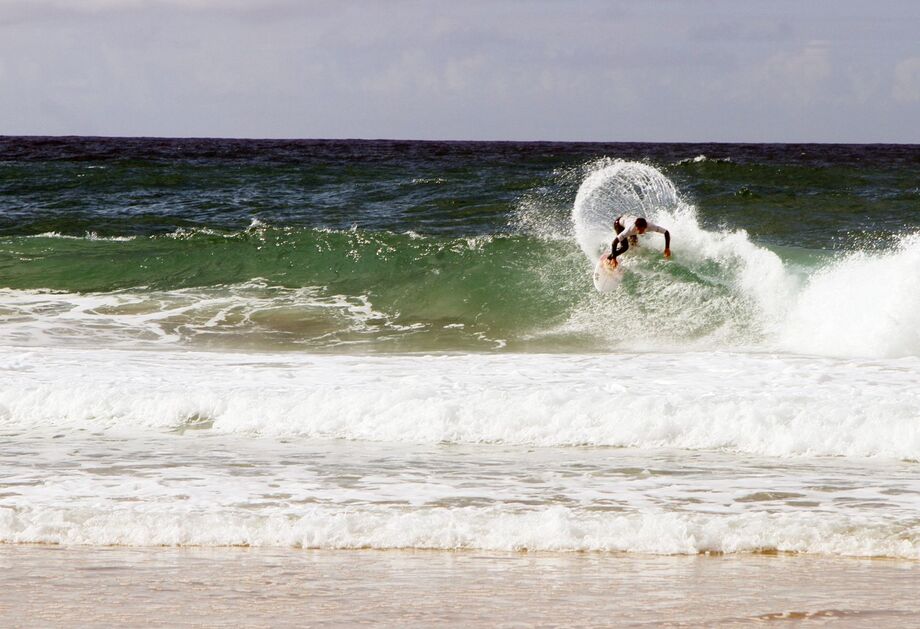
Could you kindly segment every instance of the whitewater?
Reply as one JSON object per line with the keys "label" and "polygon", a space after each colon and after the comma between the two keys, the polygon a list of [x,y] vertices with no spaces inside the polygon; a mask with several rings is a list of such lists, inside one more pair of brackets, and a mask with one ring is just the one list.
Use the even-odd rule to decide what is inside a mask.
{"label": "whitewater", "polygon": [[[502,228],[459,234],[440,227],[426,232],[401,215],[402,226],[285,225],[270,219],[251,220],[243,228],[167,226],[154,234],[39,227],[0,238],[5,281],[0,294],[0,542],[91,546],[250,546],[329,549],[370,548],[625,552],[664,554],[787,552],[920,559],[918,512],[920,436],[920,238],[903,228],[884,246],[834,249],[759,242],[744,229],[702,217],[695,202],[663,169],[645,161],[603,158],[556,170],[553,190],[520,194]],[[589,275],[619,213],[643,215],[671,231],[673,260],[662,259],[660,237],[650,235],[625,261],[628,278],[609,296],[594,293]],[[450,185],[450,173],[421,173],[399,184],[400,191]],[[732,169],[728,158],[673,160],[673,169]]]}

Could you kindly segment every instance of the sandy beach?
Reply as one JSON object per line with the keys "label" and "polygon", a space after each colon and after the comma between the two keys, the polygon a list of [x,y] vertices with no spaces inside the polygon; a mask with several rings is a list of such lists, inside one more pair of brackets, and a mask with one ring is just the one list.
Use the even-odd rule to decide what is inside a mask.
{"label": "sandy beach", "polygon": [[920,563],[887,559],[853,559],[790,555],[660,556],[588,553],[496,553],[425,551],[315,551],[290,549],[106,548],[0,545],[0,625],[7,627],[109,627],[113,626],[208,627],[351,626],[355,625],[540,627],[555,626],[740,626],[766,622],[775,627],[791,625],[864,627],[907,626],[920,614]]}

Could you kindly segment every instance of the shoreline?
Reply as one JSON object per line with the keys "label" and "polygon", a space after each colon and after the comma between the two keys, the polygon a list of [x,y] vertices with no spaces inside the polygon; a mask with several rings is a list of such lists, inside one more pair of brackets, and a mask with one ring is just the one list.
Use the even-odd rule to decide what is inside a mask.
{"label": "shoreline", "polygon": [[784,553],[674,556],[592,553],[502,553],[471,551],[405,550],[303,550],[271,548],[80,547],[0,544],[0,624],[7,626],[113,626],[315,626],[371,623],[395,626],[471,625],[527,627],[557,624],[639,626],[670,624],[680,626],[740,625],[768,621],[845,621],[848,626],[869,626],[910,618],[920,613],[920,562],[886,558],[860,559]]}

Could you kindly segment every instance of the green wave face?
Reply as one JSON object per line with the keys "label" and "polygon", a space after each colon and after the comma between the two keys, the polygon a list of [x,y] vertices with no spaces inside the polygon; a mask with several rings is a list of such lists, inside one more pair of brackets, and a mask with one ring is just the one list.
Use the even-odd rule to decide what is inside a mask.
{"label": "green wave face", "polygon": [[194,341],[198,336],[215,341],[222,331],[227,335],[219,342],[239,345],[229,336],[243,333],[242,344],[337,346],[351,343],[379,345],[391,349],[499,347],[553,321],[563,321],[577,297],[590,287],[583,260],[570,245],[522,236],[488,236],[452,238],[378,232],[257,228],[238,234],[189,233],[166,237],[141,237],[128,240],[71,239],[56,237],[17,237],[0,240],[0,268],[10,289],[48,289],[68,294],[105,294],[116,302],[99,311],[107,317],[159,309],[165,314],[187,302],[200,303],[167,320],[167,327],[187,329],[186,339]]}
{"label": "green wave face", "polygon": [[[649,339],[643,328],[654,325],[657,340],[693,341],[717,330],[739,339],[756,332],[755,308],[726,284],[732,278],[719,265],[666,263],[650,250],[634,251],[633,271],[617,295],[598,295],[590,282],[591,264],[573,241],[521,235],[503,235],[456,238],[355,230],[341,231],[257,226],[244,232],[222,234],[199,231],[121,240],[51,237],[13,237],[0,240],[0,268],[10,288],[5,315],[26,319],[79,312],[68,335],[89,342],[103,337],[114,342],[147,340],[229,348],[254,347],[281,349],[401,351],[600,351]],[[53,293],[35,293],[37,287]]]}

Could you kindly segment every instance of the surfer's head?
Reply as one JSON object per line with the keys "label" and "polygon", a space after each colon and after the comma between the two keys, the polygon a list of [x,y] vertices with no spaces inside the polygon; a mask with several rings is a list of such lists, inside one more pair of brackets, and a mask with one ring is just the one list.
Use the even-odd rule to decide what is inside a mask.
{"label": "surfer's head", "polygon": [[637,230],[640,234],[644,234],[647,228],[648,224],[646,219],[640,217],[636,219],[635,224]]}

